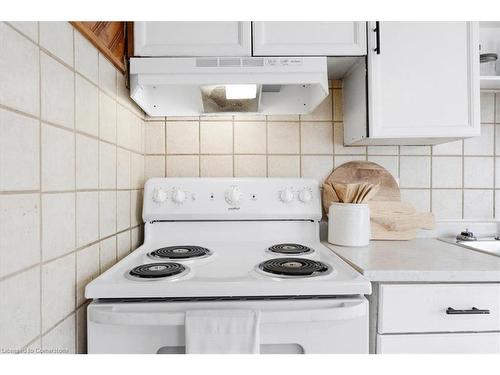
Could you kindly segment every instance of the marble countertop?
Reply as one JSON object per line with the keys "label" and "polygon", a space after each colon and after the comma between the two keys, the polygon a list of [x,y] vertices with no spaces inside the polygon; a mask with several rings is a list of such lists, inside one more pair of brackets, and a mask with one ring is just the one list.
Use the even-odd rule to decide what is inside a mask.
{"label": "marble countertop", "polygon": [[500,257],[489,255],[435,239],[426,238],[407,241],[372,241],[368,247],[342,247],[323,242],[328,247],[368,279],[375,282],[500,282]]}

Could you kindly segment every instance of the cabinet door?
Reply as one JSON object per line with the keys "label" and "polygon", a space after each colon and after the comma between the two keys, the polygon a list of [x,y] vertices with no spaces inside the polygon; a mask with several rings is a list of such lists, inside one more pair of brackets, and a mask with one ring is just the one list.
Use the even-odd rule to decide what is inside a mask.
{"label": "cabinet door", "polygon": [[[449,139],[480,135],[479,104],[479,79],[478,26],[477,22],[368,22],[368,85],[369,139],[399,139],[403,141],[393,144],[424,144],[433,138]],[[418,137],[421,141],[412,141]],[[440,143],[434,141],[428,143]]]}
{"label": "cabinet door", "polygon": [[134,22],[134,55],[139,56],[251,56],[251,22],[184,22],[180,21],[158,22]]}
{"label": "cabinet door", "polygon": [[366,22],[253,22],[253,39],[254,55],[259,56],[310,56],[314,55],[329,56],[343,56],[366,55]]}
{"label": "cabinet door", "polygon": [[457,354],[461,353],[466,354],[500,354],[500,332],[491,332],[489,333],[455,333],[433,334],[390,335],[377,335],[377,354]]}

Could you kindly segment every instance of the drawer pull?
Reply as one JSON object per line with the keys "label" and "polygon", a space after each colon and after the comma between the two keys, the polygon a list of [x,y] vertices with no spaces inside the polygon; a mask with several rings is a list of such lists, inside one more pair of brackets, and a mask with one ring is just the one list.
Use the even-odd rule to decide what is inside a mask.
{"label": "drawer pull", "polygon": [[488,309],[479,309],[475,307],[472,307],[472,309],[455,309],[451,307],[447,307],[446,314],[453,315],[475,314],[490,314],[490,310]]}

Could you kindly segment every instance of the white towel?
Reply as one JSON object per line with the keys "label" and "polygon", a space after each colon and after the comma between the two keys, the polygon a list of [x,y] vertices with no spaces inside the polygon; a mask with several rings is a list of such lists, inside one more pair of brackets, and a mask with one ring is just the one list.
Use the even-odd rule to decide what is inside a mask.
{"label": "white towel", "polygon": [[224,353],[233,354],[252,354],[259,353],[260,341],[260,315],[259,311],[246,310],[192,310],[185,313],[185,337],[186,353],[193,354],[220,354]]}

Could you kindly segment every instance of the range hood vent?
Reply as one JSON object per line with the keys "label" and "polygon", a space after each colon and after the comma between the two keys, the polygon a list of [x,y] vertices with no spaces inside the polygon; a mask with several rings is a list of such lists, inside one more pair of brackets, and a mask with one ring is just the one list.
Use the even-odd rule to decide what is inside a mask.
{"label": "range hood vent", "polygon": [[130,86],[132,99],[150,116],[190,116],[228,114],[256,114],[271,115],[304,114],[312,112],[328,94],[327,57],[233,57],[155,58],[144,57],[130,59]]}

